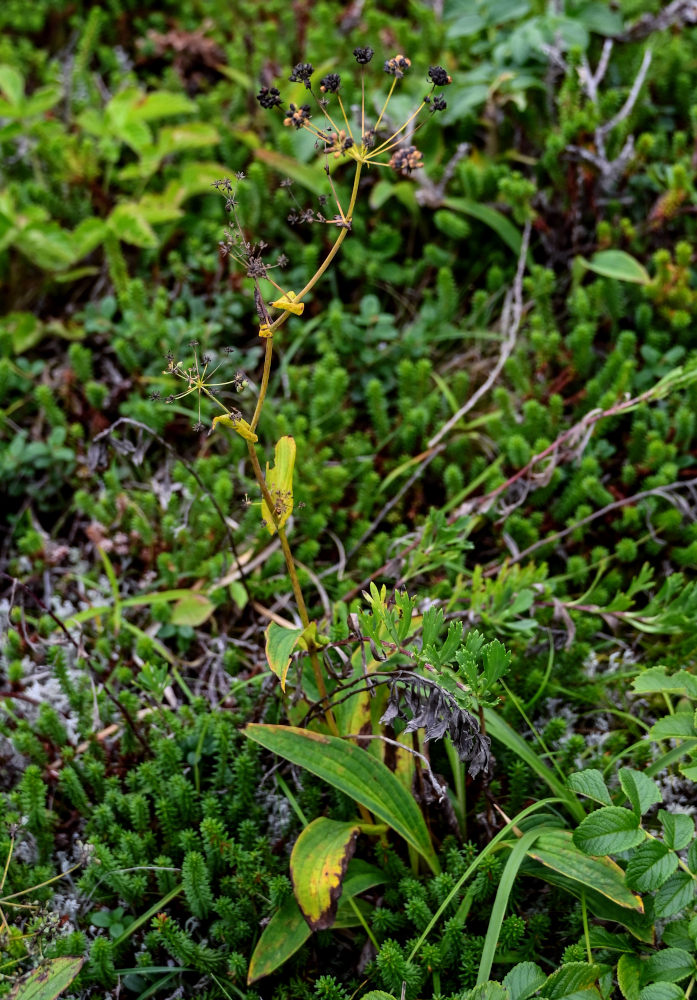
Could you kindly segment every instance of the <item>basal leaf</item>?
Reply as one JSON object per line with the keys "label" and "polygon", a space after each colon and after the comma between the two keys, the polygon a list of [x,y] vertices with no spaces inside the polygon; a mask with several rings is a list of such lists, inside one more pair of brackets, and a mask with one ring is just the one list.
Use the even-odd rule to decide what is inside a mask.
{"label": "basal leaf", "polygon": [[313,773],[344,793],[385,822],[423,857],[434,872],[439,872],[439,865],[422,815],[412,796],[383,762],[371,756],[354,744],[339,738],[289,726],[250,724],[243,731],[245,735],[273,752]]}
{"label": "basal leaf", "polygon": [[362,827],[357,823],[335,821],[324,817],[318,817],[301,832],[293,848],[290,861],[290,872],[296,899],[311,930],[325,930],[333,924],[339,899],[343,888],[342,883],[349,861],[355,851],[356,839]]}
{"label": "basal leaf", "polygon": [[42,963],[17,985],[9,995],[8,1000],[53,1000],[68,988],[80,971],[85,959],[81,957],[58,957]]}

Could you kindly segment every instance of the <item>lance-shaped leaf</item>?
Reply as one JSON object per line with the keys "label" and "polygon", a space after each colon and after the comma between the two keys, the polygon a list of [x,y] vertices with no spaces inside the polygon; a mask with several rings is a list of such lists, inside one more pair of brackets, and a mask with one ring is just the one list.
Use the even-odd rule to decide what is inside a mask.
{"label": "lance-shaped leaf", "polygon": [[441,870],[424,819],[412,796],[383,762],[371,756],[354,744],[339,738],[289,726],[248,724],[243,731],[245,735],[275,753],[313,773],[344,793],[385,822],[421,855],[435,874]]}
{"label": "lance-shaped leaf", "polygon": [[53,1000],[66,990],[75,978],[82,967],[84,961],[83,957],[59,957],[42,964],[31,972],[24,980],[17,984],[10,996],[10,1000]]}
{"label": "lance-shaped leaf", "polygon": [[271,621],[266,631],[266,653],[267,661],[271,670],[280,679],[282,691],[285,691],[285,687],[287,675],[293,653],[303,632],[303,628],[287,628]]}
{"label": "lance-shaped leaf", "polygon": [[296,447],[294,438],[290,436],[283,436],[277,443],[275,449],[275,464],[271,469],[267,462],[266,484],[274,505],[273,516],[264,498],[261,506],[262,518],[270,534],[274,534],[278,527],[284,526],[293,510],[293,475],[296,452]]}
{"label": "lance-shaped leaf", "polygon": [[325,817],[318,817],[302,831],[293,848],[290,861],[290,872],[296,899],[311,930],[325,930],[333,925],[347,867],[355,849],[356,839],[360,831],[376,833],[386,831],[385,825],[379,827],[366,824],[334,821]]}

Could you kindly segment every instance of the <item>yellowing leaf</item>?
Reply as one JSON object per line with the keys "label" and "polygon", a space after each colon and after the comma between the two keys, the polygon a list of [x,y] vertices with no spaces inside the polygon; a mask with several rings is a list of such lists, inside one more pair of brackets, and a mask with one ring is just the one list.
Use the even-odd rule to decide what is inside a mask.
{"label": "yellowing leaf", "polygon": [[202,624],[209,618],[215,607],[211,601],[201,593],[192,591],[182,596],[175,604],[172,611],[171,624],[178,626],[187,626],[196,627]]}
{"label": "yellowing leaf", "polygon": [[277,443],[275,449],[275,462],[274,467],[270,468],[267,462],[266,484],[274,504],[273,517],[266,500],[262,500],[261,511],[263,520],[270,534],[274,534],[278,527],[284,526],[293,510],[293,475],[296,452],[296,446],[293,436],[283,436]]}
{"label": "yellowing leaf", "polygon": [[314,930],[328,929],[333,924],[347,866],[355,850],[355,842],[361,826],[357,823],[335,821],[320,816],[306,827],[296,841],[290,858],[290,872],[296,899],[310,928]]}
{"label": "yellowing leaf", "polygon": [[267,661],[271,670],[279,679],[281,683],[282,690],[285,691],[286,679],[292,655],[303,633],[303,628],[286,628],[272,621],[266,630],[266,644],[265,648]]}
{"label": "yellowing leaf", "polygon": [[273,302],[272,301],[272,306],[292,313],[299,316],[303,313],[305,305],[303,302],[296,302],[296,293],[291,290],[279,299]]}
{"label": "yellowing leaf", "polygon": [[214,417],[212,424],[212,430],[216,429],[216,424],[221,423],[230,427],[246,440],[256,442],[258,438],[247,421],[231,413],[227,414]]}

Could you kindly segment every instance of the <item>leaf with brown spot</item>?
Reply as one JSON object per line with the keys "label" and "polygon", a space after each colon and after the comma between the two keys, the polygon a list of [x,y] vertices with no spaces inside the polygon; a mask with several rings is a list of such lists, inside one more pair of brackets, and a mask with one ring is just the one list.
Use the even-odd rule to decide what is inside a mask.
{"label": "leaf with brown spot", "polygon": [[343,888],[343,879],[350,859],[355,851],[356,839],[361,827],[359,823],[341,822],[319,817],[304,829],[295,843],[290,860],[290,872],[296,899],[310,928],[315,931],[329,928],[334,922],[339,898]]}

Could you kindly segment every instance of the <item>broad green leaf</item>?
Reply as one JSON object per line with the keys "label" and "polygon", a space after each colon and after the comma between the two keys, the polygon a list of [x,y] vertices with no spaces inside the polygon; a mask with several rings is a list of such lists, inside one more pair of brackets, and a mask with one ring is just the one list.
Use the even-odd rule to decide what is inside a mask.
{"label": "broad green leaf", "polygon": [[639,1000],[642,962],[639,956],[632,954],[623,954],[620,958],[617,965],[617,978],[619,987],[623,997],[627,1000]]}
{"label": "broad green leaf", "polygon": [[42,115],[60,101],[63,95],[63,91],[60,86],[52,85],[42,87],[38,88],[20,104],[21,116],[23,118]]}
{"label": "broad green leaf", "polygon": [[155,248],[159,245],[157,238],[150,225],[144,217],[138,205],[134,203],[123,203],[114,208],[107,219],[107,224],[110,230],[121,241],[143,248]]}
{"label": "broad green leaf", "polygon": [[518,256],[522,243],[522,237],[519,231],[513,223],[498,211],[488,206],[469,199],[456,197],[458,198],[446,198],[443,203],[444,207],[464,214],[476,219],[491,228],[514,253]]}
{"label": "broad green leaf", "polygon": [[676,915],[686,907],[693,903],[695,894],[695,884],[690,874],[684,871],[677,871],[659,888],[654,899],[654,912],[656,917],[665,918]]}
{"label": "broad green leaf", "polygon": [[589,768],[582,771],[570,773],[566,780],[567,786],[574,792],[588,797],[604,805],[612,805],[612,801],[601,772],[597,769]]}
{"label": "broad green leaf", "polygon": [[54,222],[35,222],[26,226],[19,232],[14,241],[16,247],[33,263],[46,271],[57,271],[67,268],[76,260],[76,248],[71,234]]}
{"label": "broad green leaf", "polygon": [[275,753],[318,776],[362,805],[386,823],[420,854],[436,874],[439,870],[439,865],[422,815],[413,798],[384,763],[371,756],[354,744],[336,737],[288,726],[248,724],[243,731],[246,736]]}
{"label": "broad green leaf", "polygon": [[17,106],[21,104],[24,94],[24,79],[21,73],[12,66],[5,64],[0,64],[0,91],[4,96],[10,105]]}
{"label": "broad green leaf", "polygon": [[661,718],[653,725],[648,735],[652,740],[673,739],[687,739],[694,738],[697,734],[694,723],[693,713],[681,711]]}
{"label": "broad green leaf", "polygon": [[694,974],[696,970],[695,959],[691,954],[680,948],[665,948],[650,956],[642,965],[642,978],[644,983],[663,982],[676,983]]}
{"label": "broad green leaf", "polygon": [[324,191],[327,184],[327,179],[322,166],[312,166],[298,162],[295,158],[268,149],[258,148],[253,151],[255,156],[283,175],[288,177],[300,184],[307,189],[315,193]]}
{"label": "broad green leaf", "polygon": [[650,276],[641,263],[624,251],[618,250],[606,250],[595,253],[590,261],[580,258],[579,259],[583,266],[594,273],[621,281],[646,284],[650,281]]}
{"label": "broad green leaf", "polygon": [[76,259],[80,259],[88,254],[98,246],[104,239],[109,229],[103,220],[92,217],[84,220],[77,226],[71,235],[75,249],[75,253]]}
{"label": "broad green leaf", "polygon": [[639,846],[627,865],[626,874],[627,884],[636,891],[643,892],[654,891],[664,884],[677,867],[678,859],[674,852],[665,844],[657,840],[649,840]]}
{"label": "broad green leaf", "polygon": [[290,860],[290,871],[296,899],[311,930],[323,930],[333,925],[347,867],[355,849],[356,839],[360,831],[371,833],[384,832],[385,827],[373,827],[365,824],[335,821],[324,817],[319,817],[309,824],[300,834],[293,848]]}
{"label": "broad green leaf", "polygon": [[504,987],[499,983],[492,981],[488,981],[478,985],[468,993],[466,995],[466,1000],[508,1000],[508,994]]}
{"label": "broad green leaf", "polygon": [[674,850],[681,850],[688,846],[695,836],[695,822],[692,816],[682,813],[672,813],[661,809],[657,814],[663,828],[665,843]]}
{"label": "broad green leaf", "polygon": [[[251,957],[248,973],[248,984],[272,973],[283,964],[302,946],[312,933],[293,895],[289,895],[265,927]],[[344,881],[344,891],[339,903],[335,926],[345,927],[358,925],[360,921],[355,915],[347,900],[385,881],[385,872],[362,861],[354,859],[350,863],[348,873]]]}
{"label": "broad green leaf", "polygon": [[53,1000],[68,988],[80,971],[85,959],[81,957],[59,957],[42,963],[20,982],[15,987],[9,995],[8,1000]]}
{"label": "broad green leaf", "polygon": [[542,984],[546,981],[547,977],[540,967],[533,962],[524,962],[518,964],[511,969],[503,979],[503,984],[508,992],[509,1000],[525,1000],[538,990]]}
{"label": "broad green leaf", "polygon": [[596,981],[602,972],[601,965],[581,962],[573,962],[566,964],[550,975],[540,990],[540,995],[548,1000],[563,1000],[576,994],[592,990]]}
{"label": "broad green leaf", "polygon": [[620,768],[619,773],[620,784],[625,794],[629,800],[636,815],[641,816],[653,805],[662,801],[661,793],[655,782],[642,772],[627,768]]}
{"label": "broad green leaf", "polygon": [[198,148],[216,145],[220,140],[219,131],[212,125],[199,121],[193,121],[173,126],[167,126],[160,129],[157,137],[156,152],[158,159],[184,149]]}
{"label": "broad green leaf", "polygon": [[680,670],[671,675],[667,675],[667,668],[663,665],[648,668],[636,677],[632,683],[632,691],[639,693],[684,692],[693,697],[697,697],[697,676],[689,673],[685,670]]}
{"label": "broad green leaf", "polygon": [[272,621],[266,629],[266,643],[265,648],[267,661],[271,671],[280,679],[282,691],[285,691],[286,680],[293,653],[303,632],[303,628],[287,628]]}
{"label": "broad green leaf", "polygon": [[296,445],[293,437],[287,435],[280,438],[275,447],[275,459],[273,468],[267,463],[265,480],[267,488],[274,503],[273,517],[265,499],[262,499],[261,510],[261,516],[270,534],[275,534],[277,530],[285,525],[293,510],[293,477],[296,452]]}
{"label": "broad green leaf", "polygon": [[25,312],[11,312],[0,318],[0,332],[11,335],[13,354],[19,355],[30,349],[40,342],[44,334],[44,326],[33,313]]}
{"label": "broad green leaf", "polygon": [[571,831],[560,829],[543,833],[528,854],[532,859],[562,875],[567,879],[604,896],[619,906],[643,912],[642,901],[628,889],[625,883],[624,873],[620,867],[608,857],[592,857],[575,846]]}
{"label": "broad green leaf", "polygon": [[170,621],[174,626],[185,626],[198,627],[207,620],[215,609],[215,605],[204,595],[195,591],[191,591],[183,596],[174,604]]}
{"label": "broad green leaf", "polygon": [[591,855],[596,856],[618,853],[636,846],[645,839],[645,834],[639,827],[639,817],[629,810],[613,806],[601,808],[585,818],[573,834],[574,843],[581,850]]}
{"label": "broad green leaf", "polygon": [[363,995],[359,1000],[397,1000],[394,996],[383,991],[377,990],[373,990],[368,993]]}
{"label": "broad green leaf", "polygon": [[225,176],[228,169],[223,165],[213,161],[196,161],[183,164],[179,170],[177,180],[185,198],[201,193],[210,192],[211,184],[216,180]]}
{"label": "broad green leaf", "polygon": [[196,104],[184,95],[176,92],[158,91],[148,93],[136,92],[130,90],[131,100],[126,112],[127,119],[135,121],[152,121],[184,114],[189,114],[196,111]]}
{"label": "broad green leaf", "polygon": [[672,983],[655,983],[643,988],[639,995],[639,1000],[684,1000],[685,994],[683,990],[676,984]]}
{"label": "broad green leaf", "polygon": [[661,937],[662,944],[666,947],[678,948],[693,952],[695,948],[695,942],[694,937],[690,932],[690,925],[691,921],[687,919],[679,919],[665,924]]}

